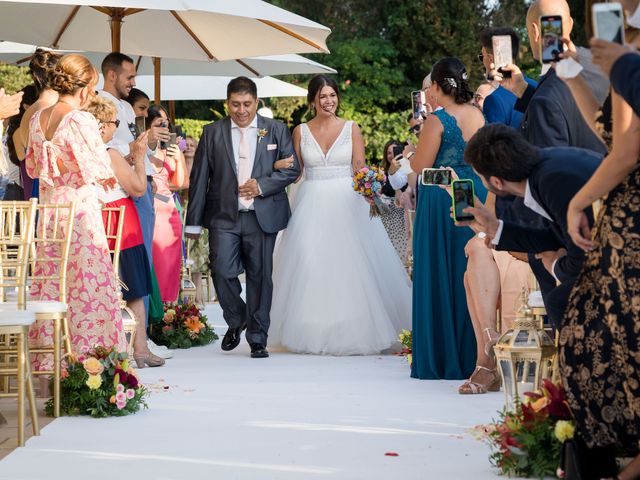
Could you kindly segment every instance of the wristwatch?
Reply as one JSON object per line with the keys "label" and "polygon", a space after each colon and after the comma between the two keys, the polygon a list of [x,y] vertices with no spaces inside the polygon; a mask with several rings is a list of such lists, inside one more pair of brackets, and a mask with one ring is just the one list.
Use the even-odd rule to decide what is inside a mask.
{"label": "wristwatch", "polygon": [[415,152],[409,152],[409,153],[406,158],[408,159],[408,160],[412,158],[413,155],[415,155]]}

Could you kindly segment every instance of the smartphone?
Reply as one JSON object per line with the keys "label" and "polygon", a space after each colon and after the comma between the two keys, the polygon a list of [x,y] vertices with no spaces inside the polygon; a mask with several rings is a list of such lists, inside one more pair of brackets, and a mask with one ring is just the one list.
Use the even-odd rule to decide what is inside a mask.
{"label": "smartphone", "polygon": [[136,117],[135,118],[135,134],[136,138],[142,134],[146,129],[145,126],[146,128],[145,122],[146,120],[144,116],[138,116]]}
{"label": "smartphone", "polygon": [[179,138],[180,137],[184,137],[182,129],[179,125],[175,125],[173,129],[173,130]]}
{"label": "smartphone", "polygon": [[501,73],[504,78],[511,78],[511,71],[502,71],[502,67],[513,63],[512,41],[511,36],[507,35],[492,36],[492,44],[494,63],[496,69]]}
{"label": "smartphone", "polygon": [[563,51],[563,44],[562,40],[563,36],[562,19],[562,15],[549,15],[540,17],[541,34],[542,38],[541,45],[541,57],[542,63],[551,63],[559,60],[559,56]]}
{"label": "smartphone", "polygon": [[595,37],[606,41],[613,42],[624,45],[624,33],[625,29],[624,22],[624,15],[622,5],[616,1],[611,3],[595,3],[592,7],[592,21]]}
{"label": "smartphone", "polygon": [[451,171],[446,169],[424,168],[422,172],[422,184],[426,186],[427,185],[450,185],[452,180]]}
{"label": "smartphone", "polygon": [[417,91],[413,91],[411,94],[412,100],[412,108],[413,118],[417,120],[423,118],[423,116],[426,116],[426,99],[425,92],[421,90]]}
{"label": "smartphone", "polygon": [[473,180],[467,179],[455,180],[452,183],[452,191],[453,217],[455,222],[471,221],[474,217],[472,215],[462,212],[465,208],[474,206],[474,187]]}
{"label": "smartphone", "polygon": [[394,144],[392,148],[393,156],[394,158],[402,154],[404,150],[404,146],[399,144]]}

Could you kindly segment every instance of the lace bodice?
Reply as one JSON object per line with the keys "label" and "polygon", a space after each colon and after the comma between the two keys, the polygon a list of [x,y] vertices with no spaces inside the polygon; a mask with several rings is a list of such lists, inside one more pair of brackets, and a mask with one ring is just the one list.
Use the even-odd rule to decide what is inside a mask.
{"label": "lace bodice", "polygon": [[464,160],[464,153],[466,146],[466,142],[460,129],[455,119],[443,109],[432,113],[437,116],[443,125],[444,131],[442,135],[441,143],[433,168],[446,167],[468,167]]}
{"label": "lace bodice", "polygon": [[300,149],[304,165],[305,180],[319,180],[346,177],[352,177],[352,136],[351,134],[353,122],[347,121],[333,144],[325,155],[306,123],[301,125],[301,132]]}

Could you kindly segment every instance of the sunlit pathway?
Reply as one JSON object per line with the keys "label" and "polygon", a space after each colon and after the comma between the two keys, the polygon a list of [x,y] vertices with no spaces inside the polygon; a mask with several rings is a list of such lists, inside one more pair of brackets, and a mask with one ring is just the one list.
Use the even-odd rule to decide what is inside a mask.
{"label": "sunlit pathway", "polygon": [[[30,439],[26,447],[18,449],[0,462],[0,479],[101,479],[126,478],[139,480],[284,479],[475,479],[498,478],[488,463],[488,449],[465,432],[470,426],[490,420],[504,401],[501,393],[465,397],[457,394],[458,382],[417,381],[409,378],[407,365],[400,357],[316,357],[273,352],[270,359],[250,359],[246,343],[231,353],[222,353],[217,342],[211,346],[178,352],[164,368],[140,370],[142,380],[152,388],[148,409],[130,417],[99,420],[88,418],[61,418],[44,428],[41,436]],[[208,306],[207,313],[215,325],[222,323],[218,306]]]}

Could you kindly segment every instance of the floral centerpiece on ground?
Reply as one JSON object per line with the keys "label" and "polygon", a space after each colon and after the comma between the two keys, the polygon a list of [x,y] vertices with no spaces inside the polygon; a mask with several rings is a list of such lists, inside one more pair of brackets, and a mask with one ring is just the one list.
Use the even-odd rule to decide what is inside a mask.
{"label": "floral centerpiece on ground", "polygon": [[406,357],[408,363],[411,367],[412,359],[412,332],[408,330],[403,329],[399,336],[399,340],[403,346],[402,350],[399,354]]}
{"label": "floral centerpiece on ground", "polygon": [[[89,415],[93,417],[123,416],[137,412],[142,407],[147,408],[145,398],[148,393],[145,387],[139,383],[135,370],[130,365],[127,353],[119,353],[112,348],[108,349],[97,345],[93,350],[85,349],[83,353],[76,357],[71,354],[67,360],[67,367],[62,371],[61,392],[61,414],[66,415]],[[49,399],[45,405],[45,414],[53,416],[53,399]]]}
{"label": "floral centerpiece on ground", "polygon": [[559,469],[562,443],[573,438],[575,429],[574,423],[563,388],[554,384],[546,379],[540,391],[526,394],[525,401],[517,402],[513,411],[505,411],[500,414],[499,420],[488,425],[480,425],[474,429],[480,439],[488,443],[491,449],[490,461],[503,475],[521,477],[537,477],[541,479],[547,476],[555,476],[562,473]]}
{"label": "floral centerpiece on ground", "polygon": [[218,339],[213,329],[207,322],[207,317],[203,315],[194,303],[187,303],[183,304],[164,304],[164,313],[161,330],[156,328],[154,334],[152,335],[155,342],[166,346],[173,349],[180,348],[190,348],[194,346],[200,346],[208,344]]}
{"label": "floral centerpiece on ground", "polygon": [[386,180],[386,176],[384,172],[381,168],[374,166],[365,166],[357,171],[353,176],[352,183],[353,189],[362,196],[371,205],[370,214],[371,217],[378,216],[388,208],[380,199],[383,185]]}

